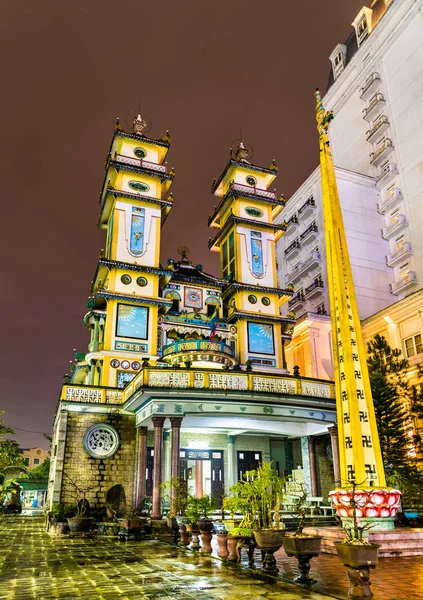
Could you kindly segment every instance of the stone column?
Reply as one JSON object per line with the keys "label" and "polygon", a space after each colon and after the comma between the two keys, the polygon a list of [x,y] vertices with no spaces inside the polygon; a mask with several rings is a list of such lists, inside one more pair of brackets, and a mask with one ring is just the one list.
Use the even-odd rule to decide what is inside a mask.
{"label": "stone column", "polygon": [[171,479],[173,479],[180,476],[180,431],[183,418],[181,417],[170,417],[171,427]]}
{"label": "stone column", "polygon": [[315,451],[315,439],[313,436],[309,436],[308,439],[309,452],[310,466],[311,493],[311,495],[315,497],[318,495],[317,476],[316,468]]}
{"label": "stone column", "polygon": [[195,471],[195,475],[196,479],[195,484],[195,495],[198,499],[202,497],[204,493],[203,484],[203,461],[201,460],[196,460]]}
{"label": "stone column", "polygon": [[229,488],[236,483],[237,479],[237,472],[236,474],[237,469],[235,451],[235,441],[236,437],[229,435],[228,438],[228,443],[227,447],[228,451],[228,465],[227,484]]}
{"label": "stone column", "polygon": [[285,346],[286,340],[283,336],[281,341],[282,343],[282,368],[285,370],[287,370],[287,365],[285,351]]}
{"label": "stone column", "polygon": [[172,476],[171,473],[171,431],[163,431],[163,449],[162,472],[162,481],[170,481]]}
{"label": "stone column", "polygon": [[305,437],[301,437],[301,450],[303,467],[304,479],[304,485],[306,489],[307,494],[311,494],[312,487],[311,474],[310,458],[309,449],[309,445],[308,436],[303,436]]}
{"label": "stone column", "polygon": [[138,427],[137,448],[137,466],[136,483],[135,506],[139,511],[146,496],[146,478],[147,456],[147,439],[148,427]]}
{"label": "stone column", "polygon": [[338,442],[338,429],[336,424],[332,426],[328,427],[328,429],[330,436],[332,449],[333,461],[334,474],[335,486],[339,486],[341,484],[340,469],[339,449]]}
{"label": "stone column", "polygon": [[160,486],[162,482],[162,463],[163,431],[163,426],[165,421],[165,417],[153,417],[152,420],[154,428],[154,461],[153,484],[152,511],[151,517],[154,521],[162,518],[161,510],[161,491]]}

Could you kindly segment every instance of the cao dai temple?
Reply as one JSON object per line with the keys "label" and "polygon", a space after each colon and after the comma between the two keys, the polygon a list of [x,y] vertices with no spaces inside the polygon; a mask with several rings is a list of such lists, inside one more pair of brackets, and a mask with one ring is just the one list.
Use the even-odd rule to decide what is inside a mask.
{"label": "cao dai temple", "polygon": [[99,227],[106,232],[105,250],[97,264],[84,322],[91,335],[86,355],[78,353],[72,376],[63,384],[55,420],[49,502],[71,502],[65,487],[68,477],[82,485],[96,483],[95,492],[87,497],[94,509],[105,505],[109,490],[118,484],[125,495],[127,507],[141,508],[147,499],[152,502],[152,518],[161,517],[160,483],[182,474],[197,497],[207,492],[216,498],[261,461],[272,461],[277,470],[306,485],[311,496],[327,496],[339,474],[334,384],[329,380],[304,377],[286,370],[284,345],[295,322],[293,315],[281,316],[280,308],[293,296],[292,288],[279,289],[276,270],[276,241],[285,234],[286,224],[278,218],[286,202],[272,190],[278,171],[274,161],[269,168],[250,164],[248,151],[241,142],[211,189],[217,200],[214,212],[208,223],[215,231],[208,248],[220,254],[220,277],[212,276],[190,262],[185,246],[178,249],[182,258],[163,267],[160,261],[160,230],[174,202],[170,189],[174,174],[164,163],[170,147],[169,135],[155,141],[144,134],[145,122],[138,116],[129,134],[117,124],[112,139],[100,201]]}

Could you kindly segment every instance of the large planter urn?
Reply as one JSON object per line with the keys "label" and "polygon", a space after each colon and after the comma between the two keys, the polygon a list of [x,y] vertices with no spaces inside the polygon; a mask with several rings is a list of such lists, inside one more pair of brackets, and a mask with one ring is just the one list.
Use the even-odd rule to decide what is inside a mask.
{"label": "large planter urn", "polygon": [[218,557],[224,560],[228,557],[229,553],[228,548],[228,534],[226,533],[218,533],[217,535],[218,549]]}
{"label": "large planter urn", "polygon": [[254,534],[255,539],[260,549],[265,552],[263,571],[268,574],[273,575],[278,574],[278,569],[276,566],[276,561],[273,554],[282,546],[284,534],[285,532],[281,530],[267,529],[265,530],[255,531]]}
{"label": "large planter urn", "polygon": [[89,533],[93,524],[94,520],[92,517],[73,517],[67,519],[71,535],[83,535]]}
{"label": "large planter urn", "polygon": [[348,593],[349,597],[370,597],[373,595],[370,588],[370,568],[376,568],[378,561],[378,550],[381,544],[358,544],[339,542],[335,542],[337,553],[342,564],[346,567],[350,585]]}
{"label": "large planter urn", "polygon": [[238,562],[240,561],[240,557],[238,549],[238,543],[241,538],[234,536],[228,536],[227,540],[228,552],[227,560],[233,562]]}
{"label": "large planter urn", "polygon": [[208,519],[199,519],[197,522],[197,526],[201,533],[210,533],[213,529],[214,525],[212,520]]}
{"label": "large planter urn", "polygon": [[310,565],[311,558],[319,555],[321,551],[321,536],[304,536],[299,537],[293,536],[284,536],[283,541],[283,546],[287,556],[295,556],[298,561],[298,566],[301,574],[295,578],[294,581],[299,583],[306,584],[314,583],[316,581],[309,577]]}
{"label": "large planter urn", "polygon": [[191,540],[191,536],[186,524],[182,524],[179,529],[180,535],[180,542],[179,542],[181,546],[188,546]]}
{"label": "large planter urn", "polygon": [[59,521],[61,522],[52,522],[50,525],[49,533],[51,529],[52,534],[53,533],[57,536],[61,535],[65,535],[69,533],[69,526],[67,521],[65,522]]}

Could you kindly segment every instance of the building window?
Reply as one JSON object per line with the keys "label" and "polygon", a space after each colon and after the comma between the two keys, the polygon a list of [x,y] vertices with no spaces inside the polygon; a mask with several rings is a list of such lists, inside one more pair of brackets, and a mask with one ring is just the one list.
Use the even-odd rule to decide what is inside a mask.
{"label": "building window", "polygon": [[341,50],[335,57],[334,62],[336,68],[341,62],[342,64],[342,55]]}
{"label": "building window", "polygon": [[29,458],[27,457],[25,457],[24,460],[25,465],[29,465]]}
{"label": "building window", "polygon": [[411,337],[404,340],[405,347],[406,353],[407,358],[410,358],[418,354],[421,354],[423,351],[422,338],[420,333],[416,335]]}
{"label": "building window", "polygon": [[180,309],[180,303],[179,299],[175,299],[177,298],[173,299],[172,304],[170,310],[170,312],[175,312],[179,313]]}
{"label": "building window", "polygon": [[231,233],[222,245],[222,273],[223,277],[234,279],[235,277],[235,245],[234,232]]}
{"label": "building window", "polygon": [[40,459],[38,458],[34,458],[33,461],[34,465],[38,465],[40,461]]}
{"label": "building window", "polygon": [[400,269],[400,275],[401,279],[405,278],[408,276],[409,272],[409,263],[404,263],[406,264],[401,265],[399,271]]}
{"label": "building window", "polygon": [[405,241],[405,237],[403,234],[395,239],[395,250],[399,250],[403,248]]}

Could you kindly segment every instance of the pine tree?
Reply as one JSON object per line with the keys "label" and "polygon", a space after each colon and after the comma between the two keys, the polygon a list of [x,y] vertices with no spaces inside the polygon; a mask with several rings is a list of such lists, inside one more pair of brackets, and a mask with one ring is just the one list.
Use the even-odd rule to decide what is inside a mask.
{"label": "pine tree", "polygon": [[409,365],[408,360],[401,357],[401,350],[391,348],[383,336],[377,335],[367,344],[368,356],[367,362],[382,455],[389,484],[396,484],[404,490],[404,484],[413,494],[416,487],[421,487],[423,481],[422,472],[417,468],[413,454],[415,446],[415,440],[413,435],[412,418],[416,402],[414,398],[417,394],[410,385],[406,376]]}

